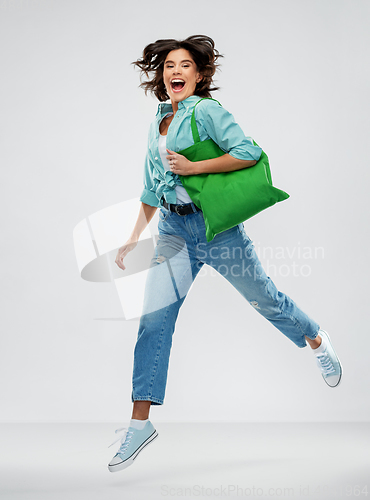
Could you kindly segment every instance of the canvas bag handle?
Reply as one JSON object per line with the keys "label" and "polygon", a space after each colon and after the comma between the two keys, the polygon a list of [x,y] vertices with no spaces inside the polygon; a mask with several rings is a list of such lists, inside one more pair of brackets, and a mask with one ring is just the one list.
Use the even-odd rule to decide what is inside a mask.
{"label": "canvas bag handle", "polygon": [[218,102],[219,105],[222,106],[218,101],[212,98],[202,98],[194,106],[191,118],[191,127],[194,143],[201,143],[200,138],[198,130],[196,123],[195,116],[195,108],[201,101],[206,99],[209,100],[213,100],[217,102]]}

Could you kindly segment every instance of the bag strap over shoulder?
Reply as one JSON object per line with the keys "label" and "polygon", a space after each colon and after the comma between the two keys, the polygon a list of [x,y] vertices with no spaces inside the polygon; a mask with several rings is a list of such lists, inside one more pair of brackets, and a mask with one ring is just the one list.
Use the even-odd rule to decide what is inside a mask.
{"label": "bag strap over shoulder", "polygon": [[196,123],[195,116],[195,107],[203,100],[213,100],[217,102],[218,102],[219,105],[222,106],[218,101],[212,98],[202,98],[194,106],[191,118],[191,126],[194,143],[198,143],[201,142],[198,130]]}

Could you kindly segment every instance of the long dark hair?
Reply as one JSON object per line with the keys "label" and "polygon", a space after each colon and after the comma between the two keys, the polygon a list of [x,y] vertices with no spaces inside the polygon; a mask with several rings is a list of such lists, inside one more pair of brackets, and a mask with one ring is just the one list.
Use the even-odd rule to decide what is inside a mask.
{"label": "long dark hair", "polygon": [[203,35],[193,35],[184,40],[166,39],[161,39],[146,46],[143,51],[143,58],[130,63],[137,66],[141,69],[141,75],[145,74],[147,78],[150,78],[149,72],[155,72],[154,77],[150,80],[143,82],[138,86],[145,89],[145,95],[149,91],[155,95],[159,101],[165,101],[169,98],[163,80],[163,74],[164,62],[169,52],[179,49],[185,49],[190,52],[197,67],[197,71],[203,76],[202,80],[197,84],[195,89],[194,94],[202,97],[211,97],[210,91],[219,90],[220,87],[212,87],[213,83],[212,79],[219,65],[216,62],[218,58],[223,57],[214,46],[214,42],[210,37]]}

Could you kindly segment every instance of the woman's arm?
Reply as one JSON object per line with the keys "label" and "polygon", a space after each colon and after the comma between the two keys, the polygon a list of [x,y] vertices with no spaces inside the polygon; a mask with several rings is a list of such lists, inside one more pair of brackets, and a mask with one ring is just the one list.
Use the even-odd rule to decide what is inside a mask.
{"label": "woman's arm", "polygon": [[258,162],[255,160],[244,160],[238,159],[227,153],[226,154],[216,158],[195,162],[190,161],[186,157],[168,149],[167,150],[168,154],[167,158],[170,162],[170,168],[173,173],[180,175],[195,175],[203,173],[216,173],[233,171],[253,166]]}
{"label": "woman's arm", "polygon": [[216,158],[195,162],[193,162],[194,174],[209,173],[228,172],[246,168],[253,166],[258,162],[255,160],[243,160],[235,158],[227,153],[217,158]]}
{"label": "woman's arm", "polygon": [[140,236],[154,215],[158,207],[151,206],[146,204],[142,202],[139,212],[138,218],[133,230],[130,236],[123,246],[119,248],[116,256],[115,263],[123,270],[127,269],[126,268],[123,261],[128,252],[132,251],[137,245]]}
{"label": "woman's arm", "polygon": [[[115,262],[122,270],[125,270],[125,265],[123,264],[123,260],[128,252],[132,251],[137,245],[141,234],[145,229],[154,215],[157,209],[158,200],[156,196],[154,183],[153,180],[153,167],[150,162],[149,148],[148,147],[145,160],[143,176],[143,181],[144,187],[140,199],[141,203],[136,223],[127,241],[118,250]],[[149,141],[150,131],[149,130],[148,141],[149,145]]]}
{"label": "woman's arm", "polygon": [[147,226],[154,215],[157,209],[157,207],[146,204],[142,202],[141,205],[138,216],[137,221],[131,234],[129,239],[138,241],[141,234]]}
{"label": "woman's arm", "polygon": [[262,153],[262,149],[254,145],[250,138],[247,138],[239,124],[235,122],[233,115],[215,101],[211,99],[205,99],[196,106],[195,111],[195,118],[196,118],[200,135],[205,132],[224,152],[232,156],[236,159],[243,160],[258,161]]}
{"label": "woman's arm", "polygon": [[196,162],[192,162],[188,160],[183,156],[171,150],[167,149],[168,154],[167,158],[170,162],[172,172],[179,175],[194,175],[204,173],[216,173],[233,171],[253,166],[256,164],[260,157],[262,152],[261,148],[252,144],[250,139],[247,138],[241,128],[235,121],[233,115],[215,101],[205,99],[196,108],[195,113],[199,132],[201,135],[201,129],[226,153],[220,157]]}

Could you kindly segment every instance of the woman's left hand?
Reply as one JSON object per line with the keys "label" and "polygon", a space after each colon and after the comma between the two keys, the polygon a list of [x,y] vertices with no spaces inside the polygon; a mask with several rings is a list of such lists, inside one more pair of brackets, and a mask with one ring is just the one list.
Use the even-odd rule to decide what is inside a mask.
{"label": "woman's left hand", "polygon": [[171,172],[180,175],[191,175],[195,174],[195,162],[192,162],[184,156],[177,153],[166,148],[169,155],[165,157],[169,160],[170,168]]}

